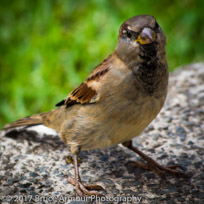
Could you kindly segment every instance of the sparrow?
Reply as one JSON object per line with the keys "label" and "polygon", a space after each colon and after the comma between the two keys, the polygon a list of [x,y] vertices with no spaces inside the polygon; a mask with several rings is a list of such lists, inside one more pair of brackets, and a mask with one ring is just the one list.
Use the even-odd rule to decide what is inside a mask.
{"label": "sparrow", "polygon": [[142,157],[146,162],[134,162],[134,165],[146,169],[153,170],[159,174],[170,173],[176,175],[182,175],[181,167],[177,165],[165,167],[159,164],[141,151],[132,145],[132,139],[137,136],[147,127],[160,111],[164,103],[167,94],[168,78],[169,73],[165,50],[166,40],[165,36],[155,18],[149,15],[139,15],[126,20],[119,29],[118,42],[114,52],[110,55],[92,71],[85,81],[75,89],[63,100],[56,104],[57,108],[48,112],[43,113],[24,118],[7,125],[4,129],[8,129],[23,126],[44,125],[57,131],[64,143],[69,146],[72,154],[75,173],[74,177],[68,177],[68,181],[74,186],[76,191],[79,196],[88,195],[101,195],[98,191],[102,189],[99,185],[84,185],[80,178],[78,156],[81,150],[85,150],[106,148],[116,145],[120,143]]}

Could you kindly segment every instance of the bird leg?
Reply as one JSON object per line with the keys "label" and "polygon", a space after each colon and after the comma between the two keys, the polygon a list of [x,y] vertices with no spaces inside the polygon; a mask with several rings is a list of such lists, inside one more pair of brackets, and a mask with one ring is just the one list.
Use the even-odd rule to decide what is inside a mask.
{"label": "bird leg", "polygon": [[99,192],[95,191],[98,190],[102,190],[104,189],[100,186],[96,185],[84,185],[81,180],[79,173],[79,166],[78,159],[78,155],[80,151],[80,148],[72,147],[71,146],[71,150],[73,157],[74,166],[75,174],[75,178],[68,176],[68,182],[75,186],[75,189],[77,193],[81,198],[82,196],[83,198],[84,194],[89,196],[94,195],[100,196]]}
{"label": "bird leg", "polygon": [[[70,163],[74,165],[74,161],[72,156],[68,155],[65,157],[65,161],[67,164],[71,164]],[[82,162],[78,157],[78,164],[81,164]]]}
{"label": "bird leg", "polygon": [[165,175],[163,174],[167,173],[173,174],[177,176],[182,176],[185,174],[180,170],[184,170],[183,169],[181,166],[177,165],[166,166],[166,167],[161,165],[148,156],[132,145],[132,141],[131,140],[123,143],[122,144],[122,145],[138,154],[140,156],[145,160],[146,160],[147,163],[144,163],[132,161],[131,161],[127,163],[132,163],[134,166],[142,168],[148,170],[152,170],[156,172],[156,173],[160,175]]}

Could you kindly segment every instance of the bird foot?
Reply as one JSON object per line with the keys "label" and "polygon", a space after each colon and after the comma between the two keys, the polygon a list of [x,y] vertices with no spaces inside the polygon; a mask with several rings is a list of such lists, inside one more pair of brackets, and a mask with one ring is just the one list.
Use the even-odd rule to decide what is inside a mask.
{"label": "bird foot", "polygon": [[153,163],[145,163],[133,161],[130,161],[125,164],[132,164],[136,167],[137,167],[147,170],[151,170],[155,171],[158,175],[162,176],[166,173],[172,174],[178,176],[185,176],[184,171],[183,173],[184,169],[180,166],[179,165],[163,166],[155,162]]}
{"label": "bird foot", "polygon": [[91,196],[92,195],[102,196],[103,195],[98,192],[100,190],[104,190],[101,186],[97,185],[85,185],[81,183],[83,182],[79,181],[78,182],[79,185],[76,185],[75,181],[76,180],[71,177],[67,177],[69,178],[67,179],[69,183],[71,183],[74,187],[75,185],[75,189],[77,193],[80,197],[83,197],[85,195]]}

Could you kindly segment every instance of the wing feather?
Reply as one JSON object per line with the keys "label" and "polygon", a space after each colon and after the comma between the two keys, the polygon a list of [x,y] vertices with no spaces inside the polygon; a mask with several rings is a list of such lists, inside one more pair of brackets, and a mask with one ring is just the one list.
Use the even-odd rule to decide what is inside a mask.
{"label": "wing feather", "polygon": [[111,55],[108,57],[100,64],[93,70],[86,80],[69,94],[67,98],[63,100],[56,104],[56,106],[60,106],[64,105],[67,107],[68,107],[75,104],[89,104],[97,102],[99,99],[97,92],[91,85],[92,83],[90,82],[96,81],[98,82],[109,70],[109,64],[111,57]]}

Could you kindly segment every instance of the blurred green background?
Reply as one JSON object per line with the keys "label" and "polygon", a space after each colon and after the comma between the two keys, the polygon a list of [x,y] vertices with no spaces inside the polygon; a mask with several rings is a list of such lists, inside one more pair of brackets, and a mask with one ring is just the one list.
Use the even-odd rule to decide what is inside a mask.
{"label": "blurred green background", "polygon": [[203,60],[204,46],[204,0],[186,0],[180,1],[168,0],[164,1],[160,0],[90,0],[89,1],[81,0],[74,1],[68,0],[37,0],[33,1],[23,0],[1,0],[0,9],[0,116],[0,128],[6,123],[36,113],[46,111],[53,109],[55,104],[64,98],[74,88],[82,82],[94,67],[113,51],[117,41],[118,30],[123,21],[133,16],[141,14],[147,14],[155,16],[166,35],[167,39],[167,54],[169,66],[171,72],[176,67],[186,64]]}

